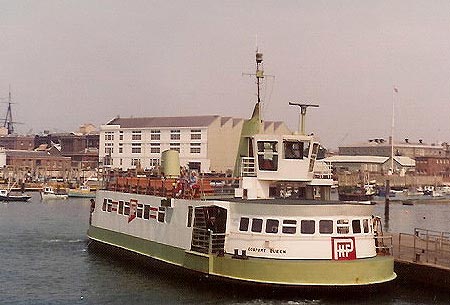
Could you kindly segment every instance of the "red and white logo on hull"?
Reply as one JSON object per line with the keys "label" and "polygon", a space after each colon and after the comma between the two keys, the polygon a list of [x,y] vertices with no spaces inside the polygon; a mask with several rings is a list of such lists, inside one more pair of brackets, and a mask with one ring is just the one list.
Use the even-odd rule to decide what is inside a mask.
{"label": "red and white logo on hull", "polygon": [[355,242],[354,237],[332,237],[331,242],[332,240],[332,258],[335,260],[352,260],[356,259],[356,255]]}

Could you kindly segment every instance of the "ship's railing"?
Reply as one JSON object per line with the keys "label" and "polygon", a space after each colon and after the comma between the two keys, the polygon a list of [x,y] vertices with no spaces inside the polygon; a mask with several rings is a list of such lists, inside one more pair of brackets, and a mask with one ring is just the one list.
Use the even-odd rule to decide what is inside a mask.
{"label": "ship's railing", "polygon": [[314,178],[319,179],[332,179],[332,166],[331,162],[322,160],[316,160],[316,161],[313,174],[314,174]]}
{"label": "ship's railing", "polygon": [[193,227],[193,234],[191,246],[191,249],[202,253],[213,254],[218,254],[223,253],[224,249],[225,237],[225,233],[213,233],[213,231],[209,229],[199,228]]}
{"label": "ship's railing", "polygon": [[401,260],[409,261],[419,263],[425,263],[447,268],[450,268],[450,232],[446,232],[436,231],[418,228],[415,228],[413,234],[403,233],[399,233],[398,238],[398,248],[396,257]]}
{"label": "ship's railing", "polygon": [[255,159],[256,158],[250,157],[242,157],[241,160],[241,166],[240,164],[241,172],[241,177],[252,177],[256,176]]}
{"label": "ship's railing", "polygon": [[377,255],[393,255],[393,239],[392,235],[382,235],[378,236],[375,236],[375,243],[376,251]]}
{"label": "ship's railing", "polygon": [[234,190],[239,184],[239,178],[221,177],[200,177],[195,185],[190,185],[186,179],[150,177],[129,177],[117,176],[111,178],[105,187],[108,190],[129,193],[151,195],[172,198],[194,199],[216,197],[228,197],[234,195]]}

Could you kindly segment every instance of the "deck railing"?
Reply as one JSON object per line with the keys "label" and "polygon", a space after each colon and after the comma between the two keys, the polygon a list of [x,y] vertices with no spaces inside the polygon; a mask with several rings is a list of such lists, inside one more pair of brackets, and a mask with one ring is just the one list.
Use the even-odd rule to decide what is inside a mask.
{"label": "deck railing", "polygon": [[242,157],[241,160],[241,177],[252,177],[256,176],[255,158],[251,157]]}
{"label": "deck railing", "polygon": [[397,259],[420,263],[426,263],[446,268],[450,268],[450,232],[443,232],[424,229],[419,228],[415,228],[413,234],[404,233],[400,233],[398,237],[398,242]]}
{"label": "deck railing", "polygon": [[379,236],[376,236],[375,239],[376,251],[377,255],[393,255],[393,239],[392,235],[383,235]]}

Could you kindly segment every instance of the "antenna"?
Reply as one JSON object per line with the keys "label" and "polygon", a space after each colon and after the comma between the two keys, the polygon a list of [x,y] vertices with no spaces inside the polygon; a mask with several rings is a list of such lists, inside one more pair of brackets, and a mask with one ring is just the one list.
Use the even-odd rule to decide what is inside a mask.
{"label": "antenna", "polygon": [[304,104],[299,103],[289,102],[289,105],[294,106],[299,106],[300,108],[300,114],[298,131],[300,135],[305,135],[305,125],[306,115],[306,111],[308,107],[319,107],[319,105],[313,104]]}
{"label": "antenna", "polygon": [[272,75],[264,75],[263,60],[263,53],[259,52],[258,47],[257,45],[256,47],[256,57],[255,55],[256,63],[256,72],[254,73],[242,73],[242,75],[256,76],[257,92],[257,104],[260,110],[259,113],[260,118],[259,116],[260,121],[262,121],[261,112],[262,107],[261,106],[262,102],[261,97],[261,90],[262,80],[266,77],[264,76],[272,77],[276,77]]}

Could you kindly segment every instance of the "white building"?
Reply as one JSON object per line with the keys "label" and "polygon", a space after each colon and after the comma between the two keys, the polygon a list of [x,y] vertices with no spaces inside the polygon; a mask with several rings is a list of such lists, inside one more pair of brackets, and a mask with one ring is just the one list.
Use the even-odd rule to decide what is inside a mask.
{"label": "white building", "polygon": [[[196,169],[202,172],[225,172],[234,168],[243,126],[245,120],[229,117],[223,117],[215,115],[207,116],[159,117],[125,118],[116,118],[104,125],[100,126],[100,143],[99,156],[100,162],[112,168],[119,168],[124,170],[139,167],[143,169],[153,168],[159,165],[162,152],[169,149],[175,150],[179,152],[181,166],[186,166],[192,169]],[[265,122],[264,127],[266,133],[291,133],[283,122]]]}

